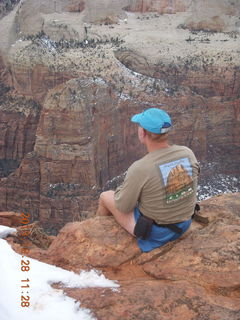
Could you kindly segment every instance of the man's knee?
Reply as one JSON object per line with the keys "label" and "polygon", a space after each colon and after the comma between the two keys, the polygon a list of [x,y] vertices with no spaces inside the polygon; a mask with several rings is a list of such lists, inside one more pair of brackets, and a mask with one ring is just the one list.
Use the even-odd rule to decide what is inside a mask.
{"label": "man's knee", "polygon": [[105,191],[100,194],[99,199],[99,205],[104,207],[111,211],[112,205],[112,204],[114,201],[114,191],[110,190],[106,191]]}
{"label": "man's knee", "polygon": [[104,198],[104,192],[102,192],[99,197],[99,202],[102,202]]}
{"label": "man's knee", "polygon": [[[114,191],[112,190],[107,190],[109,191],[102,192],[99,197],[99,205],[105,209],[102,210],[108,210],[115,218],[118,223],[126,230],[131,234],[134,236],[133,231],[135,224],[135,220],[132,212],[128,214],[120,212],[116,207],[114,201]],[[106,214],[107,213],[103,214],[106,215]]]}
{"label": "man's knee", "polygon": [[109,190],[107,191],[105,191],[100,194],[99,199],[99,200],[104,202],[105,200],[105,202],[113,196],[114,192],[115,191]]}
{"label": "man's knee", "polygon": [[[111,195],[109,191],[105,191],[100,194],[98,202],[98,208],[96,214],[96,215],[101,216],[111,215],[112,214],[111,205],[110,207],[111,199]],[[112,197],[114,197],[113,195]]]}

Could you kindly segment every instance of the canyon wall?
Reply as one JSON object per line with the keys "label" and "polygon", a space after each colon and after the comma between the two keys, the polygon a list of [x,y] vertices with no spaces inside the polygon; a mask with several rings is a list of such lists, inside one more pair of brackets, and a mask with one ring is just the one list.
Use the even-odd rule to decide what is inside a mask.
{"label": "canyon wall", "polygon": [[44,18],[46,14],[47,15],[54,14],[59,15],[64,12],[78,12],[78,13],[83,11],[85,7],[85,1],[81,0],[40,0],[36,1],[28,0],[23,0],[19,8],[18,13],[16,17],[16,23],[20,31],[21,32],[26,35],[34,35],[42,31],[44,24],[46,23]]}
{"label": "canyon wall", "polygon": [[173,14],[177,12],[185,12],[189,7],[192,1],[193,0],[132,0],[130,4],[125,8],[127,11],[134,12],[139,12],[143,13],[148,12],[156,12],[160,14]]}
{"label": "canyon wall", "polygon": [[[33,220],[40,220],[50,232],[54,232],[68,221],[81,220],[94,214],[100,191],[126,170],[131,163],[146,153],[137,140],[137,126],[130,122],[130,117],[148,107],[157,107],[165,109],[171,114],[174,125],[170,138],[174,143],[186,145],[193,149],[199,160],[212,163],[208,173],[209,177],[215,169],[228,174],[239,174],[239,166],[236,159],[239,148],[240,95],[239,33],[207,33],[180,28],[192,16],[192,12],[187,10],[188,1],[174,2],[185,6],[175,10],[187,12],[160,16],[154,13],[125,13],[126,20],[119,19],[115,25],[103,23],[99,25],[84,22],[93,2],[71,1],[58,1],[56,9],[53,2],[41,1],[30,15],[33,2],[23,1],[22,6],[0,20],[0,35],[4,45],[0,51],[0,78],[1,86],[0,127],[1,131],[0,144],[0,211],[12,210],[30,212]],[[106,17],[116,2],[99,1],[98,5]],[[35,27],[28,31],[26,24],[37,15]],[[120,18],[123,2],[117,6],[115,13]],[[159,5],[169,5],[169,1],[158,1]],[[109,10],[103,10],[107,5]]]}
{"label": "canyon wall", "polygon": [[6,176],[14,169],[19,166],[21,161],[27,153],[33,150],[35,143],[36,130],[37,128],[41,108],[39,104],[32,100],[28,100],[22,97],[14,96],[6,94],[3,94],[0,99],[0,130],[1,134],[0,139],[0,177]]}
{"label": "canyon wall", "polygon": [[160,14],[174,14],[178,12],[185,12],[187,11],[191,13],[183,25],[192,30],[202,30],[218,32],[220,31],[227,32],[233,31],[235,32],[239,32],[240,24],[239,20],[240,8],[240,4],[238,0],[201,0],[197,1],[187,0],[132,0],[130,4],[124,8],[131,12],[139,12],[143,13],[150,12],[156,12]]}
{"label": "canyon wall", "polygon": [[240,23],[239,19],[240,11],[240,2],[237,0],[214,0],[210,1],[206,0],[201,0],[197,1],[193,1],[189,9],[192,13],[191,17],[188,18],[185,22],[185,26],[192,30],[202,30],[218,32],[220,31],[225,32],[240,32]]}

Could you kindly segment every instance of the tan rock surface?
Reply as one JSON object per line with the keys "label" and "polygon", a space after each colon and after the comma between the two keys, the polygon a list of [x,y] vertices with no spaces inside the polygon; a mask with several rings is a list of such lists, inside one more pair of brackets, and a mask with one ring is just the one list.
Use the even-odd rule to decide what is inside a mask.
{"label": "tan rock surface", "polygon": [[56,1],[42,0],[35,1],[27,0],[23,0],[21,6],[19,9],[16,22],[21,32],[27,35],[37,34],[37,33],[41,32],[42,28],[44,24],[44,15],[54,14],[52,13],[60,14],[64,12],[80,12],[84,10],[85,5],[85,1],[79,0],[54,0]]}
{"label": "tan rock surface", "polygon": [[89,23],[115,23],[120,19],[126,18],[126,14],[125,13],[122,9],[128,5],[131,1],[132,0],[101,0],[97,1],[91,0],[87,0],[85,6],[84,17],[84,21],[85,21]]}

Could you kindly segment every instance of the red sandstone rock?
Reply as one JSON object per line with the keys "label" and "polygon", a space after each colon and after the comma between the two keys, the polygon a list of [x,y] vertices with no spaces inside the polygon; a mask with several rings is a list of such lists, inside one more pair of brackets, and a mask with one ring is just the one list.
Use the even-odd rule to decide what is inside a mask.
{"label": "red sandstone rock", "polygon": [[[35,137],[41,108],[39,104],[30,99],[27,99],[21,96],[17,96],[3,93],[0,100],[0,133],[1,131],[0,139],[0,177],[8,175],[11,170],[11,166],[15,169],[26,154],[32,151],[35,143]],[[6,169],[5,173],[3,168],[1,171],[1,167]]]}
{"label": "red sandstone rock", "polygon": [[118,320],[123,319],[164,319],[168,320],[183,319],[226,319],[239,320],[240,286],[240,277],[238,264],[240,239],[239,234],[240,220],[238,215],[240,194],[228,194],[201,202],[202,214],[210,218],[207,226],[199,225],[193,228],[177,241],[166,245],[151,252],[141,254],[135,243],[135,239],[117,225],[112,217],[99,217],[81,222],[67,224],[52,243],[47,251],[39,250],[31,250],[30,255],[43,261],[55,264],[64,268],[78,272],[81,268],[86,269],[94,266],[104,271],[108,278],[119,280],[120,288],[116,290],[102,288],[96,289],[64,289],[66,294],[81,302],[81,306],[90,308],[98,319]]}
{"label": "red sandstone rock", "polygon": [[190,236],[177,243],[173,249],[164,255],[159,257],[155,261],[144,264],[144,270],[154,277],[161,279],[182,280],[187,278],[196,283],[201,284],[206,287],[226,289],[236,291],[239,285],[240,273],[238,265],[238,244],[240,241],[240,221],[238,216],[239,195],[235,194],[214,198],[205,202],[202,212],[208,210],[206,213],[212,220],[209,226],[195,232]]}
{"label": "red sandstone rock", "polygon": [[76,74],[66,71],[58,72],[51,70],[46,66],[42,65],[29,66],[19,65],[13,63],[11,66],[11,79],[8,80],[8,84],[16,89],[18,93],[27,97],[31,97],[38,102],[42,104],[49,90],[67,81],[72,78],[76,78]]}
{"label": "red sandstone rock", "polygon": [[227,288],[230,290],[234,290],[239,286],[240,273],[238,266],[237,256],[238,254],[237,243],[239,243],[240,226],[232,225],[228,225],[219,223],[210,226],[197,233],[177,244],[170,252],[154,261],[144,265],[144,270],[149,274],[154,277],[161,279],[181,280],[182,279],[191,279],[192,282],[201,283],[205,286],[223,288]]}
{"label": "red sandstone rock", "polygon": [[22,224],[22,219],[20,213],[12,212],[0,212],[0,225],[3,225],[11,227],[21,226]]}
{"label": "red sandstone rock", "polygon": [[30,213],[31,221],[38,220],[39,214],[39,178],[40,180],[39,171],[39,161],[34,152],[32,153],[28,153],[22,162],[19,168],[7,178],[0,179],[0,206],[1,210],[7,211],[8,203],[11,198],[11,205],[15,212],[21,212]]}
{"label": "red sandstone rock", "polygon": [[128,236],[127,232],[117,225],[113,218],[105,217],[99,217],[92,219],[87,219],[86,221],[80,222],[69,223],[62,229],[49,248],[47,254],[50,259],[52,264],[59,265],[65,268],[86,268],[86,266],[91,267],[113,267],[118,266],[140,254],[140,250],[137,246],[133,237]]}
{"label": "red sandstone rock", "polygon": [[220,319],[237,320],[239,317],[239,298],[232,298],[219,294],[214,294],[210,291],[202,287],[186,281],[171,282],[162,280],[155,281],[150,279],[148,280],[140,280],[137,282],[131,280],[119,283],[121,284],[120,290],[114,291],[107,289],[64,289],[67,295],[81,302],[81,306],[90,308],[98,320],[120,320],[124,319],[129,320],[133,319],[144,320],[148,319],[151,320],[190,320],[205,319]]}
{"label": "red sandstone rock", "polygon": [[69,1],[69,3],[67,7],[67,11],[74,12],[82,12],[85,8],[85,1],[83,0],[73,0]]}

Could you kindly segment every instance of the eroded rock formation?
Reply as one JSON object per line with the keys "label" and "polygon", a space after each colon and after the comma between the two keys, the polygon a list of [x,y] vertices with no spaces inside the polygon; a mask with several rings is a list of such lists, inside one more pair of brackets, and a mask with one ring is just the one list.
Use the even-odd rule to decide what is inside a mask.
{"label": "eroded rock formation", "polygon": [[206,0],[200,0],[198,1],[193,1],[188,10],[192,12],[192,16],[187,19],[185,25],[192,30],[202,30],[218,32],[239,32],[240,23],[239,20],[240,8],[240,4],[238,0],[214,0],[210,1]]}
{"label": "eroded rock formation", "polygon": [[157,12],[161,14],[173,14],[177,12],[185,12],[189,7],[192,1],[190,0],[132,0],[129,6],[126,7],[126,10],[133,12],[142,12],[140,13],[149,12]]}
{"label": "eroded rock formation", "polygon": [[[99,8],[98,12],[107,14],[116,4],[108,1],[91,2],[73,1],[59,1],[51,2],[40,0],[35,8],[35,2],[25,1],[0,21],[0,34],[2,41],[0,52],[0,70],[4,101],[0,108],[0,127],[3,133],[0,137],[1,175],[6,177],[0,180],[0,210],[26,211],[31,213],[32,220],[40,219],[51,228],[59,227],[68,221],[81,220],[95,211],[98,193],[110,180],[124,172],[132,162],[143,155],[145,151],[137,142],[136,128],[129,120],[132,114],[142,111],[145,107],[156,106],[165,108],[173,117],[174,129],[171,134],[174,143],[187,145],[193,149],[199,160],[208,161],[221,168],[221,172],[235,174],[239,173],[239,166],[234,160],[239,149],[239,98],[240,80],[239,57],[239,33],[215,33],[193,32],[178,27],[184,24],[187,18],[191,18],[192,12],[184,9],[173,15],[160,15],[156,13],[125,13],[127,18],[116,20],[116,25],[84,23],[88,8]],[[183,4],[187,7],[189,1],[154,1],[161,6]],[[118,3],[115,14],[121,16],[122,6],[129,5],[124,1]],[[30,31],[28,22],[36,16],[36,23]]]}

